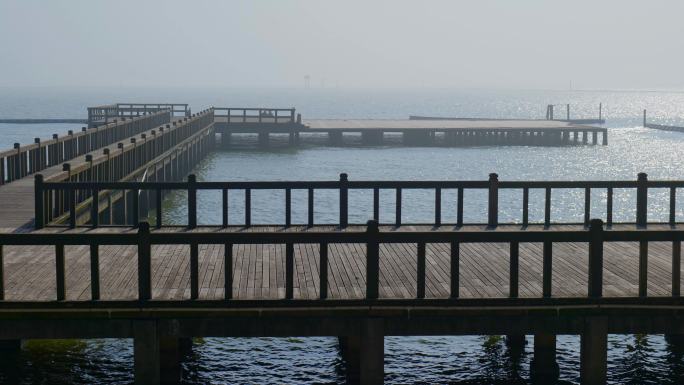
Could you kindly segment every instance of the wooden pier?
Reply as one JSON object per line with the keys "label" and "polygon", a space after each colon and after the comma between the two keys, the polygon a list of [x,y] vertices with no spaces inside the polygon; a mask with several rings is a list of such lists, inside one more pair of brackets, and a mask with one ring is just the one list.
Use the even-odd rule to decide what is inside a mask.
{"label": "wooden pier", "polygon": [[657,130],[677,132],[684,132],[684,127],[681,126],[667,125],[652,123],[648,123],[647,120],[647,112],[644,108],[643,113],[643,126],[646,128],[657,129]]}
{"label": "wooden pier", "polygon": [[[86,131],[88,138],[115,136],[135,121],[137,126],[114,140],[57,141],[9,153],[13,176],[4,174],[1,197],[0,220],[0,341],[40,338],[133,338],[136,384],[176,383],[180,375],[179,351],[195,336],[338,336],[350,383],[375,384],[383,383],[384,336],[486,334],[506,334],[511,349],[518,349],[522,335],[533,334],[535,346],[531,373],[537,383],[553,382],[557,376],[555,335],[580,334],[582,384],[604,384],[607,376],[607,333],[663,333],[675,336],[684,334],[684,302],[681,296],[681,243],[684,238],[676,197],[684,182],[649,180],[645,173],[630,181],[500,181],[495,173],[480,181],[356,181],[343,174],[331,181],[255,181],[201,182],[191,174],[194,166],[215,147],[216,133],[227,126],[262,127],[288,135],[316,126],[303,120],[293,110],[238,109],[239,114],[211,108],[186,117],[174,117],[167,108]],[[275,223],[255,223],[252,191],[273,190],[282,192],[283,218]],[[558,189],[582,190],[583,220],[567,224],[551,216]],[[432,190],[433,218],[423,223],[407,223],[402,213],[407,211],[405,192],[412,190]],[[168,225],[162,198],[173,190],[187,197],[187,221],[181,225]],[[212,224],[197,216],[198,191],[220,191],[215,210],[221,213],[221,223]],[[615,190],[630,190],[635,196],[634,219],[626,222],[614,221],[613,195]],[[378,123],[343,121],[316,123],[321,130],[400,129],[406,121]],[[662,224],[649,219],[649,190],[669,190],[669,219]],[[501,191],[519,191],[522,217],[509,222],[499,220]],[[372,196],[364,224],[350,222],[351,192],[363,190]],[[444,126],[414,126],[414,131],[456,130],[454,124],[476,125],[470,129],[492,132],[492,121],[437,121]],[[481,222],[469,222],[463,218],[473,190],[487,203]],[[533,190],[543,190],[543,221],[535,222],[529,216]],[[606,216],[599,219],[592,213],[592,191],[606,191]],[[319,204],[338,209],[334,223],[318,223],[314,214]],[[394,216],[381,218],[381,209],[386,190],[393,191]],[[447,192],[456,194],[455,222],[444,220]],[[242,196],[241,223],[235,226],[228,221],[236,215],[228,196]],[[293,206],[293,192],[306,192],[305,214]],[[515,124],[529,125],[528,121],[504,121],[509,130]],[[163,115],[166,122],[152,122]],[[293,221],[306,216],[304,224]]]}
{"label": "wooden pier", "polygon": [[[286,145],[295,146],[305,142],[337,146],[352,145],[378,146],[383,145],[432,146],[499,146],[503,145],[552,146],[598,144],[608,145],[608,136],[606,128],[578,124],[566,121],[550,120],[461,119],[415,119],[324,119],[303,119],[291,109],[215,108],[216,129],[221,135],[222,144],[227,147],[236,142],[235,138],[245,134],[257,134],[259,147],[267,147],[280,138],[286,138],[281,142]],[[599,133],[602,139],[599,144]]]}

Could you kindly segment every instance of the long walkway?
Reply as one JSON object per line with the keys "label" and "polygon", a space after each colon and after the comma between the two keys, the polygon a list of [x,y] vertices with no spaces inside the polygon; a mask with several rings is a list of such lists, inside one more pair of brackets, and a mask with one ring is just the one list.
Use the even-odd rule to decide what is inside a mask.
{"label": "long walkway", "polygon": [[[235,299],[276,299],[285,297],[285,245],[233,245],[233,291]],[[53,247],[5,246],[5,283],[7,300],[55,300],[55,256]],[[472,244],[462,243],[460,258],[460,293],[462,298],[506,298],[509,292],[509,245],[504,243]],[[154,299],[178,300],[190,297],[190,252],[188,246],[160,245],[152,248],[152,283]],[[365,296],[365,244],[329,244],[329,299],[357,299]],[[386,298],[416,298],[416,244],[382,244],[380,251],[380,296]],[[133,246],[100,246],[101,299],[137,299],[137,248]],[[587,297],[588,245],[575,243],[553,243],[552,293],[553,297]],[[639,247],[638,243],[605,243],[604,268],[604,297],[636,297],[638,293]],[[300,244],[294,247],[294,298],[317,299],[320,291],[318,245]],[[222,299],[224,294],[224,250],[222,245],[199,245],[199,275],[200,299]],[[90,300],[90,267],[89,246],[66,246],[66,284],[67,300]],[[450,250],[448,244],[428,244],[426,254],[426,298],[448,298],[450,285]],[[650,242],[648,258],[648,296],[669,296],[671,292],[672,243]],[[520,243],[520,296],[541,298],[542,294],[542,244]],[[301,227],[277,228],[254,227],[248,230],[240,228],[199,228],[195,231],[308,231]],[[134,231],[110,228],[66,230],[52,228],[40,231],[53,232],[111,232]],[[398,230],[385,226],[382,231],[418,230],[453,231],[451,227],[434,228],[430,227],[404,226]],[[178,228],[165,228],[157,231],[176,232],[181,236],[186,230]],[[575,229],[580,227],[559,226],[548,231]],[[316,226],[313,231],[334,230],[334,227]],[[353,227],[345,231],[362,231],[362,227]],[[499,226],[510,230],[510,226]]]}
{"label": "long walkway", "polygon": [[[29,175],[21,179],[0,186],[0,232],[27,232],[32,230],[34,223],[35,210],[34,193],[34,175]],[[85,163],[85,159],[87,155],[100,156],[106,148],[112,153],[117,148],[119,141],[108,146],[102,147],[89,153],[64,162],[69,164],[74,169]],[[63,171],[63,164],[59,164],[45,169],[39,172],[46,178],[57,174]],[[130,138],[136,138],[137,141],[142,141],[142,134],[149,134],[150,129],[139,134],[127,138],[121,141],[126,143],[130,142]],[[184,118],[176,118],[172,121],[179,121]]]}

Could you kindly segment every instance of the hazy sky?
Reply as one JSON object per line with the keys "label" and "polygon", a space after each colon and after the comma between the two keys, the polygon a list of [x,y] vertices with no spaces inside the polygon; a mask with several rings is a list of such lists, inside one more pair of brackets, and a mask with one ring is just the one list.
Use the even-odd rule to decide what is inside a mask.
{"label": "hazy sky", "polygon": [[549,0],[405,1],[398,0],[376,1],[273,0],[269,1],[159,1],[145,0],[74,1],[0,0],[0,86],[38,85],[111,86],[167,86],[303,87],[305,74],[310,76],[311,87],[416,87],[537,88],[568,89],[571,81],[575,89],[684,89],[684,0],[553,1]]}

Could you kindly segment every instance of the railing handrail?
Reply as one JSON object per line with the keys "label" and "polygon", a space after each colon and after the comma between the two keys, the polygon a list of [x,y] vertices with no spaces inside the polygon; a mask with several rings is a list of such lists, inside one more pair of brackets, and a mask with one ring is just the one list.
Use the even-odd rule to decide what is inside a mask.
{"label": "railing handrail", "polygon": [[[194,187],[199,190],[207,190],[228,189],[243,190],[247,188],[255,190],[286,189],[338,189],[340,182],[336,180],[313,180],[309,181],[212,181],[196,182]],[[436,188],[451,189],[463,188],[470,189],[489,189],[489,180],[440,181],[436,180],[413,181],[397,180],[358,180],[347,182],[347,189],[370,189],[374,188],[387,189],[432,189]],[[555,189],[612,188],[639,188],[639,181],[609,181],[499,181],[498,189],[540,189],[551,188]],[[160,188],[167,189],[187,189],[189,183],[184,181],[172,182],[66,182],[46,182],[44,186],[50,189],[66,190],[71,189],[88,189],[94,187],[110,188],[152,190]],[[650,188],[684,188],[684,180],[648,180],[646,186]]]}
{"label": "railing handrail", "polygon": [[[545,241],[557,243],[587,243],[592,241],[591,228],[579,228],[571,230],[507,230],[487,231],[480,229],[464,229],[445,231],[406,230],[400,231],[380,231],[376,234],[370,236],[366,225],[355,231],[326,230],[251,232],[239,232],[201,231],[183,232],[180,238],[176,232],[163,231],[150,233],[150,243],[159,245],[216,244],[232,243],[237,244],[314,244],[322,242],[333,243],[367,243],[371,238],[381,243],[447,243],[451,242],[472,243],[541,243]],[[79,232],[39,233],[0,233],[0,245],[87,245],[91,244],[104,245],[132,245],[137,244],[140,232],[133,232],[123,229],[120,233],[83,233]],[[606,242],[635,242],[644,241],[653,242],[684,241],[684,229],[603,229],[602,240]],[[177,225],[178,230],[184,228]]]}

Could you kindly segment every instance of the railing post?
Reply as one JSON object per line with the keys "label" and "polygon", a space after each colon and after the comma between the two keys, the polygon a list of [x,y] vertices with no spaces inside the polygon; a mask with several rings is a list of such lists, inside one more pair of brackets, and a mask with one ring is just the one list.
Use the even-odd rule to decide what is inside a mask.
{"label": "railing post", "polygon": [[91,294],[91,298],[93,301],[100,300],[100,290],[99,257],[99,245],[95,243],[90,243],[90,262]]}
{"label": "railing post", "polygon": [[285,289],[285,299],[294,299],[294,243],[286,243],[285,275],[286,286]]}
{"label": "railing post", "polygon": [[14,166],[14,178],[11,180],[21,179],[23,176],[22,162],[23,156],[21,152],[21,147],[20,143],[15,142],[14,145],[14,150],[15,148],[17,152],[16,155],[16,160]]}
{"label": "railing post", "polygon": [[[66,195],[68,200],[67,202],[69,214],[69,228],[76,228],[76,188],[71,188],[66,191]],[[68,181],[71,181],[71,170],[70,163],[63,163],[63,171],[68,172]]]}
{"label": "railing post", "polygon": [[489,176],[489,194],[488,217],[488,227],[496,227],[498,224],[498,175],[495,173],[491,173]]}
{"label": "railing post", "polygon": [[224,248],[224,299],[228,300],[232,299],[233,295],[232,285],[233,285],[233,243],[225,243]]}
{"label": "railing post", "polygon": [[198,243],[194,242],[190,244],[190,267],[191,299],[195,300],[199,298],[199,247]]}
{"label": "railing post", "polygon": [[43,204],[44,200],[43,179],[43,174],[36,174],[34,180],[35,208],[35,212],[34,229],[42,229],[45,223],[44,210]]}
{"label": "railing post", "polygon": [[636,223],[638,227],[647,227],[647,203],[648,191],[647,182],[648,182],[646,173],[638,173],[637,186]]}
{"label": "railing post", "polygon": [[56,278],[56,295],[58,301],[64,301],[66,298],[65,273],[65,244],[56,244],[55,247],[55,256]]}
{"label": "railing post", "polygon": [[510,242],[510,250],[509,273],[509,298],[517,298],[519,293],[519,242]]}
{"label": "railing post", "polygon": [[590,238],[589,249],[588,284],[588,296],[594,298],[598,298],[602,297],[603,268],[603,221],[600,219],[591,219],[589,227]]}
{"label": "railing post", "polygon": [[143,221],[138,224],[138,278],[139,300],[143,301],[151,299],[151,250],[150,231],[149,222]]}
{"label": "railing post", "polygon": [[197,204],[196,187],[195,185],[196,181],[196,177],[193,173],[188,176],[188,228],[192,229],[197,227]]}
{"label": "railing post", "polygon": [[440,226],[441,224],[441,188],[437,187],[435,190],[435,226]]}
{"label": "railing post", "polygon": [[4,249],[2,244],[0,244],[0,301],[4,301],[5,299],[5,283],[4,264]]}
{"label": "railing post", "polygon": [[647,124],[646,119],[646,112],[647,112],[645,108],[643,111],[643,125],[645,128]]}
{"label": "railing post", "polygon": [[285,193],[285,227],[290,227],[291,225],[291,190],[290,188],[286,188]]}
{"label": "railing post", "polygon": [[323,300],[327,298],[328,294],[328,243],[320,243],[319,248],[319,254],[320,258],[319,263],[319,279],[320,285],[319,298]]}
{"label": "railing post", "polygon": [[366,291],[366,299],[377,299],[379,295],[379,241],[378,237],[379,233],[379,229],[378,222],[374,220],[369,220],[367,223],[367,228],[366,232],[368,237],[367,244],[367,267],[366,272],[367,276],[366,279],[367,284]]}
{"label": "railing post", "polygon": [[307,213],[308,217],[308,222],[307,226],[310,228],[314,226],[314,189],[309,187],[308,192],[308,196],[307,203],[308,209]]}
{"label": "railing post", "polygon": [[341,173],[339,183],[340,183],[339,192],[339,224],[340,228],[346,228],[348,224],[348,175],[345,173]]}
{"label": "railing post", "polygon": [[425,299],[426,265],[426,244],[423,242],[419,242],[417,245],[417,292],[416,297],[419,299]]}

